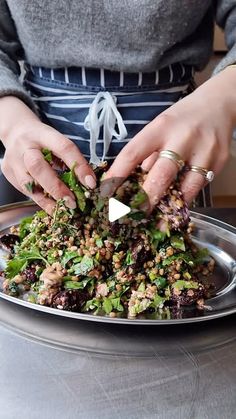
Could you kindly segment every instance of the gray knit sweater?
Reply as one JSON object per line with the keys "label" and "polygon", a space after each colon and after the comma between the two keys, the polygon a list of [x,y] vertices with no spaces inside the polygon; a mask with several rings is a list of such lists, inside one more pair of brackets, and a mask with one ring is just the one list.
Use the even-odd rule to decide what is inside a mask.
{"label": "gray knit sweater", "polygon": [[27,103],[32,103],[18,80],[19,72],[18,60],[22,59],[33,65],[54,68],[68,66],[100,67],[113,70],[136,71],[152,71],[173,63],[178,62],[194,65],[197,70],[202,69],[209,59],[212,49],[212,39],[214,18],[225,30],[227,44],[229,48],[229,52],[217,68],[218,71],[231,63],[236,62],[236,0],[0,0],[0,96],[11,94],[19,97]]}

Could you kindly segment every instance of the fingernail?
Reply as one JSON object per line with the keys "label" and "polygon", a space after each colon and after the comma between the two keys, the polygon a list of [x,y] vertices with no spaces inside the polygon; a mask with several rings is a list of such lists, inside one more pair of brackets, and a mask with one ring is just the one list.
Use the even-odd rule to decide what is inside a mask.
{"label": "fingernail", "polygon": [[96,182],[92,175],[87,175],[85,178],[85,186],[86,186],[91,189],[94,189],[96,186]]}
{"label": "fingernail", "polygon": [[71,209],[75,209],[77,206],[75,200],[73,199],[69,196],[66,196],[62,199],[64,199],[65,203],[66,206]]}
{"label": "fingernail", "polygon": [[144,172],[148,172],[149,168],[149,165],[145,163],[144,162],[141,166],[141,168]]}
{"label": "fingernail", "polygon": [[101,183],[100,190],[101,197],[106,198],[112,196],[113,191],[114,189],[112,187],[110,180],[106,181],[104,181]]}

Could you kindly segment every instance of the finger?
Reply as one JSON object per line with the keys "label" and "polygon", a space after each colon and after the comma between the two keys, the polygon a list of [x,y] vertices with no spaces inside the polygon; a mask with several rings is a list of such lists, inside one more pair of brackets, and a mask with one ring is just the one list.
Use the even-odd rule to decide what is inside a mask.
{"label": "finger", "polygon": [[50,149],[55,156],[61,159],[65,163],[67,167],[71,169],[75,164],[75,173],[78,178],[83,185],[87,187],[92,189],[96,187],[96,177],[91,167],[83,156],[80,152],[77,146],[70,140],[63,135],[53,130],[52,134],[47,137],[44,146]]}
{"label": "finger", "polygon": [[151,169],[143,185],[143,189],[145,190],[149,197],[150,208],[153,208],[159,201],[175,178],[178,172],[178,168],[175,162],[169,159],[159,157],[156,162]]}
{"label": "finger", "polygon": [[189,171],[184,176],[183,180],[181,184],[181,192],[182,190],[184,200],[189,204],[190,204],[200,191],[207,183],[204,177],[200,174],[195,172]]}
{"label": "finger", "polygon": [[32,177],[25,172],[21,170],[18,170],[16,176],[13,172],[8,171],[7,178],[12,185],[18,190],[30,198],[35,202],[50,215],[52,215],[56,202],[49,198],[45,196],[44,196],[43,192],[37,191],[34,193],[29,192],[29,191],[26,185],[28,185],[33,182],[33,181]]}
{"label": "finger", "polygon": [[158,157],[158,152],[155,152],[150,156],[144,160],[141,166],[143,170],[147,172],[150,171],[150,170],[156,161]]}
{"label": "finger", "polygon": [[[34,149],[30,149],[25,152],[23,157],[24,159],[25,168],[29,173],[45,191],[49,193],[51,197],[57,200],[65,198],[65,202],[68,207],[72,209],[76,209],[76,203],[75,198],[73,194],[69,189],[58,177],[55,172],[50,166],[44,159],[40,150]],[[21,181],[20,187],[22,186],[25,179]]]}
{"label": "finger", "polygon": [[[205,147],[199,147],[193,151],[191,156],[188,161],[188,166],[197,166],[207,170],[212,170],[216,172],[218,161],[216,157],[215,146],[214,142],[205,141]],[[189,205],[204,186],[208,183],[204,176],[199,173],[191,171],[186,171],[183,177],[181,184],[181,188],[184,198]]]}
{"label": "finger", "polygon": [[162,131],[163,131],[161,122],[157,124],[157,118],[144,127],[129,143],[124,147],[116,158],[112,165],[105,175],[105,179],[109,178],[114,177],[126,178],[135,168],[147,158],[155,151],[157,151],[161,144],[160,140]]}

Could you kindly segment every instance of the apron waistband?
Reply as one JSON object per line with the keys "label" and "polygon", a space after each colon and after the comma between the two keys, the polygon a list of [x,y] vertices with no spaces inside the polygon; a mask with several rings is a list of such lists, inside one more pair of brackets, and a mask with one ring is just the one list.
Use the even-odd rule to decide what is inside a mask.
{"label": "apron waistband", "polygon": [[194,72],[194,67],[180,63],[176,63],[164,68],[151,72],[140,72],[132,73],[120,71],[112,71],[100,68],[100,69],[87,68],[83,67],[51,68],[32,66],[28,64],[25,64],[26,71],[32,73],[32,76],[44,80],[59,82],[74,86],[103,90],[111,89],[115,90],[119,90],[137,88],[160,88],[177,86],[187,83],[192,79]]}

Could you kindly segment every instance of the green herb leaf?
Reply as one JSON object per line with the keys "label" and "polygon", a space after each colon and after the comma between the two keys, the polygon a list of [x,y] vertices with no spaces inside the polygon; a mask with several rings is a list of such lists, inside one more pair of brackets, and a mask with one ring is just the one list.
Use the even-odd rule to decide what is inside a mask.
{"label": "green herb leaf", "polygon": [[23,259],[12,259],[7,262],[6,270],[5,270],[7,278],[11,279],[13,278],[26,268],[27,264],[27,260]]}
{"label": "green herb leaf", "polygon": [[178,290],[189,289],[197,289],[199,288],[199,284],[197,282],[193,281],[192,281],[179,280],[172,284],[172,287],[178,289]]}
{"label": "green herb leaf", "polygon": [[[67,280],[65,281],[64,286],[65,289],[84,289],[92,280],[93,282],[93,278],[87,277],[78,282],[77,281]],[[63,278],[64,280],[66,279],[64,278]]]}
{"label": "green herb leaf", "polygon": [[102,239],[97,239],[95,243],[97,244],[95,245],[99,248],[102,248],[103,247],[103,243]]}
{"label": "green herb leaf", "polygon": [[52,153],[49,149],[45,148],[42,149],[42,153],[43,155],[45,160],[50,163],[52,162]]}
{"label": "green herb leaf", "polygon": [[159,289],[163,289],[165,288],[167,284],[167,280],[163,277],[157,277],[153,282],[157,287]]}
{"label": "green herb leaf", "polygon": [[19,226],[19,235],[21,240],[23,240],[27,235],[30,231],[31,221],[32,223],[33,217],[32,215],[21,220],[21,222]]}
{"label": "green herb leaf", "polygon": [[177,235],[173,235],[175,236],[171,236],[170,239],[171,246],[175,248],[175,249],[179,249],[180,250],[185,251],[185,245],[183,236]]}
{"label": "green herb leaf", "polygon": [[131,202],[130,203],[131,208],[138,208],[144,203],[148,200],[148,197],[146,193],[142,190],[143,191],[139,190],[134,196]]}
{"label": "green herb leaf", "polygon": [[146,291],[145,290],[145,283],[143,282],[142,281],[139,285],[138,289],[137,290],[137,291],[142,292]]}
{"label": "green herb leaf", "polygon": [[178,260],[182,260],[187,264],[191,266],[194,266],[194,258],[191,254],[186,252],[187,253],[179,253],[169,257],[163,260],[162,264],[164,265],[162,266],[167,266],[171,264],[173,261]]}
{"label": "green herb leaf", "polygon": [[130,250],[128,250],[126,255],[125,264],[129,266],[130,265],[134,264],[135,262],[133,258],[132,259],[132,254]]}
{"label": "green herb leaf", "polygon": [[113,306],[111,300],[108,298],[104,298],[102,305],[102,309],[104,310],[106,314],[110,314],[111,310],[112,312]]}
{"label": "green herb leaf", "polygon": [[104,199],[100,197],[99,197],[95,205],[96,211],[98,211],[98,212],[102,210],[105,204],[105,199]]}
{"label": "green herb leaf", "polygon": [[94,265],[94,260],[93,258],[86,255],[82,258],[81,262],[73,266],[72,268],[76,276],[77,275],[82,275],[87,273],[93,269]]}
{"label": "green herb leaf", "polygon": [[130,212],[127,216],[127,217],[137,221],[140,221],[145,218],[145,213],[142,211],[137,211],[135,212]]}
{"label": "green herb leaf", "polygon": [[120,298],[121,297],[118,297],[110,299],[111,302],[114,310],[116,310],[120,312],[123,312],[124,310],[124,308],[121,303]]}
{"label": "green herb leaf", "polygon": [[79,208],[82,212],[85,210],[86,204],[86,199],[82,188],[78,183],[77,179],[74,172],[74,168],[73,168],[68,172],[64,172],[64,173],[60,175],[60,179],[73,191],[76,197],[77,203]]}
{"label": "green herb leaf", "polygon": [[75,258],[78,258],[78,254],[77,251],[72,251],[68,250],[66,251],[65,251],[63,256],[61,260],[61,265],[65,268],[67,263],[71,260]]}
{"label": "green herb leaf", "polygon": [[26,182],[25,187],[29,193],[34,193],[35,182],[33,181],[27,183]]}

